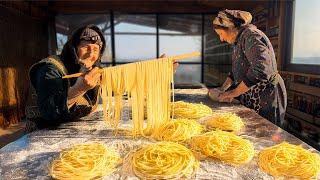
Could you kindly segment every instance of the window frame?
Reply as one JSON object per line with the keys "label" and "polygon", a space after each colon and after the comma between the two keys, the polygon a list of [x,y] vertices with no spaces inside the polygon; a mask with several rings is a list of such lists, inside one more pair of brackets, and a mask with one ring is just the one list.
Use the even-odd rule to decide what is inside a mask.
{"label": "window frame", "polygon": [[[202,28],[201,33],[201,61],[199,62],[179,62],[179,64],[187,64],[194,65],[198,64],[201,65],[201,81],[198,83],[204,83],[204,69],[205,65],[204,60],[204,16],[207,14],[214,14],[212,13],[121,13],[119,14],[134,15],[151,14],[155,14],[156,16],[156,54],[158,59],[160,55],[159,52],[160,47],[159,42],[159,36],[160,38],[159,31],[159,15],[164,15],[168,14],[172,15],[191,14],[200,15],[201,17],[201,24]],[[114,18],[114,14],[118,12],[115,12],[111,11],[110,13],[111,29],[111,36],[112,56],[112,63],[103,63],[103,65],[108,65],[112,64],[112,66],[129,63],[131,63],[131,61],[118,62],[116,61],[115,52],[115,45]]]}
{"label": "window frame", "polygon": [[[204,84],[204,71],[205,65],[210,64],[212,63],[205,63],[204,60],[205,56],[204,51],[204,45],[205,23],[204,23],[206,14],[207,15],[211,15],[216,13],[219,11],[213,11],[209,13],[156,13],[139,13],[110,11],[109,11],[105,13],[93,13],[96,14],[105,14],[109,15],[110,21],[110,25],[111,47],[111,56],[112,58],[110,62],[101,62],[102,66],[108,66],[112,65],[112,66],[135,62],[133,61],[128,61],[118,62],[116,57],[114,56],[116,55],[115,50],[115,25],[114,23],[115,15],[119,14],[132,15],[142,15],[147,14],[156,15],[156,54],[158,59],[160,55],[159,52],[160,47],[159,46],[159,15],[178,15],[189,14],[200,15],[201,17],[201,53],[200,62],[179,62],[179,64],[190,65],[201,65],[201,81],[198,83]],[[75,15],[73,14],[58,14],[61,15]]]}
{"label": "window frame", "polygon": [[284,36],[282,39],[282,44],[281,49],[283,49],[284,53],[282,57],[281,57],[284,61],[283,66],[283,70],[293,72],[305,73],[312,74],[320,74],[320,65],[310,64],[302,64],[292,63],[291,61],[293,57],[293,46],[295,15],[295,0],[291,0],[293,1],[287,1],[286,4],[284,11],[285,9],[284,25],[283,23],[284,32]]}

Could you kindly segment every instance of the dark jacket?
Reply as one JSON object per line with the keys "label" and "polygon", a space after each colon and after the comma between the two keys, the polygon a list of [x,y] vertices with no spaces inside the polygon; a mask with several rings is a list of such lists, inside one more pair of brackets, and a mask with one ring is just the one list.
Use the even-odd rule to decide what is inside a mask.
{"label": "dark jacket", "polygon": [[229,76],[233,81],[235,86],[236,86],[243,81],[249,88],[249,91],[239,97],[240,102],[247,107],[253,109],[262,116],[271,121],[278,124],[283,123],[287,102],[287,98],[286,89],[283,80],[278,72],[276,60],[273,48],[271,43],[267,36],[255,26],[250,24],[241,29],[234,45],[232,56],[232,71]]}

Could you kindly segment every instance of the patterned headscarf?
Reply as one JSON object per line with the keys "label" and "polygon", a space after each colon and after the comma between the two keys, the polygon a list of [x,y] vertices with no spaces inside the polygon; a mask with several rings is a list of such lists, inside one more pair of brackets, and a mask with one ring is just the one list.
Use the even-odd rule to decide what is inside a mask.
{"label": "patterned headscarf", "polygon": [[100,48],[102,48],[102,45],[103,43],[98,32],[88,27],[85,29],[84,30],[80,36],[80,41],[90,41],[94,43],[95,44],[99,45]]}
{"label": "patterned headscarf", "polygon": [[213,21],[213,25],[216,27],[232,28],[236,27],[237,28],[245,26],[251,23],[252,19],[252,15],[248,12],[239,10],[231,10],[225,9],[227,10],[220,11],[217,16]]}
{"label": "patterned headscarf", "polygon": [[[78,73],[81,67],[78,63],[78,57],[76,51],[78,46],[81,42],[82,41],[91,41],[91,42],[99,45],[100,47],[100,55],[98,59],[99,63],[104,52],[106,44],[104,36],[99,27],[98,27],[94,25],[87,25],[79,28],[74,31],[73,31],[72,35],[64,46],[62,51],[60,55],[62,61],[67,69],[69,74]],[[70,80],[72,85],[72,81],[76,80],[76,78]]]}

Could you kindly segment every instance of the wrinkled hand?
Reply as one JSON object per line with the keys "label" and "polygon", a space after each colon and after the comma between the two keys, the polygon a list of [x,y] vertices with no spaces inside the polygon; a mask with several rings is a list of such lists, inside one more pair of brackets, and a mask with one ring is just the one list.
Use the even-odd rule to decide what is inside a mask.
{"label": "wrinkled hand", "polygon": [[[173,63],[173,67],[174,73],[175,73],[179,65],[178,61],[177,63],[176,60],[174,60]],[[166,54],[163,54],[159,57],[162,58],[166,57]]]}
{"label": "wrinkled hand", "polygon": [[99,73],[99,69],[100,68],[96,67],[91,70],[87,72],[82,76],[78,78],[76,83],[82,90],[87,91],[96,87],[100,79],[101,74]]}
{"label": "wrinkled hand", "polygon": [[224,92],[219,89],[221,88],[211,88],[213,89],[209,89],[208,94],[209,97],[214,101],[219,101],[218,98],[218,96],[222,93]]}
{"label": "wrinkled hand", "polygon": [[231,103],[234,99],[234,97],[236,97],[232,91],[226,91],[228,92],[224,92],[220,94],[219,93],[218,100],[220,102],[227,102]]}

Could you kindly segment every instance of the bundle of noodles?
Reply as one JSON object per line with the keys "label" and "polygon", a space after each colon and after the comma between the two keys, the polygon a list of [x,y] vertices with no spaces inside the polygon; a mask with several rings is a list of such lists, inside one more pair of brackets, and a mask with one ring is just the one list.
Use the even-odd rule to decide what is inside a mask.
{"label": "bundle of noodles", "polygon": [[[173,59],[168,58],[164,58],[160,60],[152,60],[122,65],[103,69],[101,85],[101,94],[105,119],[112,127],[117,128],[121,119],[123,106],[123,95],[126,94],[128,99],[129,105],[131,107],[133,127],[132,132],[133,135],[143,135],[148,136],[153,134],[154,130],[159,128],[164,123],[170,120],[170,105],[172,101],[173,77]],[[146,127],[143,121],[146,119]]]}
{"label": "bundle of noodles", "polygon": [[205,122],[207,129],[217,129],[221,130],[226,131],[238,132],[243,128],[244,124],[241,118],[235,114],[233,113],[227,112],[223,112],[225,113],[215,113]]}
{"label": "bundle of noodles", "polygon": [[193,119],[197,120],[203,117],[210,116],[212,113],[212,109],[209,107],[201,103],[200,104],[194,103],[189,103],[181,101],[177,101],[177,102],[172,103],[171,109],[173,117],[174,118],[179,119],[177,118],[186,119]]}
{"label": "bundle of noodles", "polygon": [[160,140],[169,141],[182,142],[192,137],[193,136],[201,134],[203,130],[203,127],[199,123],[194,120],[186,119],[175,119],[177,120],[172,120],[167,123],[163,125],[157,130],[157,134],[155,135],[155,139]]}
{"label": "bundle of noodles", "polygon": [[115,167],[119,164],[120,158],[118,154],[114,151],[108,148],[103,144],[95,142],[94,143],[82,144],[76,145],[71,148],[61,152],[60,157],[52,162],[50,172],[51,176],[55,179],[67,179],[65,180],[74,179],[91,179],[100,178],[114,171]]}
{"label": "bundle of noodles", "polygon": [[320,158],[318,154],[310,152],[311,151],[306,150],[300,146],[290,144],[286,142],[282,143],[262,150],[259,154],[259,165],[262,170],[276,177],[296,178],[303,179],[312,179],[312,178],[316,179],[320,171]]}
{"label": "bundle of noodles", "polygon": [[249,141],[241,138],[232,133],[218,130],[216,131],[208,132],[204,134],[192,137],[188,142],[191,147],[195,152],[199,152],[203,155],[208,156],[206,157],[216,158],[224,162],[234,165],[238,165],[243,164],[249,162],[253,158],[254,154],[254,149],[253,144]]}
{"label": "bundle of noodles", "polygon": [[163,141],[158,143],[149,145],[139,150],[133,154],[132,159],[132,167],[135,175],[142,179],[161,179],[184,178],[189,178],[193,175],[195,171],[199,166],[199,162],[194,156],[191,150],[180,144],[172,142],[167,142]]}

